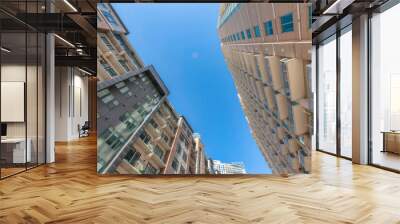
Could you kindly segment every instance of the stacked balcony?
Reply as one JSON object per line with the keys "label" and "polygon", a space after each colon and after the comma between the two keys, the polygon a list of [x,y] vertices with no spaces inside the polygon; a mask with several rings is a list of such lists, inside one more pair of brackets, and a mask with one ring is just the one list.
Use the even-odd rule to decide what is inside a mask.
{"label": "stacked balcony", "polygon": [[160,129],[159,131],[157,128],[155,128],[150,124],[146,126],[145,129],[147,133],[149,133],[152,138],[152,139],[156,139],[160,137],[161,135]]}
{"label": "stacked balcony", "polygon": [[[154,153],[154,145],[150,143],[146,144],[147,143],[144,143],[142,139],[139,138],[135,141],[134,146],[134,147],[140,151],[142,155],[146,155],[147,158],[155,163],[159,168],[163,168],[165,167],[165,163]],[[161,142],[160,141],[156,141],[159,142]],[[162,141],[164,140],[160,140]]]}
{"label": "stacked balcony", "polygon": [[161,115],[159,111],[155,113],[154,114],[153,119],[155,120],[160,127],[161,128],[162,128],[166,125],[166,121],[164,119]]}
{"label": "stacked balcony", "polygon": [[163,130],[170,136],[174,136],[175,134],[172,128],[168,123],[168,121],[164,127],[163,125]]}
{"label": "stacked balcony", "polygon": [[309,108],[308,119],[309,129],[309,133],[312,134],[313,132],[313,127],[314,123],[313,116],[314,107],[314,103],[313,98],[314,100],[312,89],[312,69],[311,64],[307,64],[306,68],[307,74],[307,79],[308,87],[307,85],[308,92]]}
{"label": "stacked balcony", "polygon": [[[277,106],[279,114],[279,120],[280,118],[283,122],[284,121],[288,118],[289,114],[288,108],[287,103],[288,105],[288,101],[286,97],[280,93],[278,94],[276,94],[276,98]],[[287,126],[286,124],[286,128],[288,128]]]}
{"label": "stacked balcony", "polygon": [[147,156],[160,168],[165,168],[165,164],[163,160],[157,155],[153,152],[152,152]]}
{"label": "stacked balcony", "polygon": [[289,97],[291,101],[297,101],[306,98],[306,91],[304,70],[303,65],[303,61],[300,59],[289,59],[283,58],[285,59],[280,60],[281,64],[281,77],[284,91],[285,95]]}
{"label": "stacked balcony", "polygon": [[162,147],[166,150],[169,150],[170,148],[170,147],[166,141],[161,137],[157,139],[156,138],[156,142]]}
{"label": "stacked balcony", "polygon": [[257,56],[258,63],[260,67],[261,78],[264,83],[268,85],[272,85],[272,79],[271,70],[269,64],[268,57],[265,57],[261,54]]}
{"label": "stacked balcony", "polygon": [[116,171],[120,174],[142,174],[141,171],[140,166],[135,166],[131,164],[128,161],[124,160],[123,159],[116,169]]}
{"label": "stacked balcony", "polygon": [[278,91],[282,89],[283,88],[283,84],[281,76],[280,59],[280,57],[274,56],[267,56],[265,62],[265,67],[268,68],[269,68],[270,72],[269,73],[271,74],[272,78],[273,89]]}

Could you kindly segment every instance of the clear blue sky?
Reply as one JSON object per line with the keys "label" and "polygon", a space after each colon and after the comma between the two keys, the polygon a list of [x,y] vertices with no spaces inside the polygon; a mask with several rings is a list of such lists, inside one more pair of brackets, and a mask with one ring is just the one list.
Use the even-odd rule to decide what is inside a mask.
{"label": "clear blue sky", "polygon": [[153,64],[170,91],[169,99],[177,112],[185,116],[195,131],[200,133],[208,156],[226,162],[244,161],[248,173],[271,173],[251,134],[238,99],[233,80],[224,61],[216,28],[219,4],[154,4],[148,3],[137,4],[122,3],[113,5],[130,33],[129,38],[132,44],[146,65]]}

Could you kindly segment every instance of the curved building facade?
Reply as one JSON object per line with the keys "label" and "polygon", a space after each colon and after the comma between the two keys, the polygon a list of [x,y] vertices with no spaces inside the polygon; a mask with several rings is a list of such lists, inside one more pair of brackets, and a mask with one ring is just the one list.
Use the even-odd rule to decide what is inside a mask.
{"label": "curved building facade", "polygon": [[313,94],[311,90],[311,4],[293,3],[288,4],[284,3],[223,3],[221,7],[217,25],[222,51],[238,92],[238,96],[253,136],[270,167],[275,174],[310,172],[311,152],[311,138],[313,119]]}

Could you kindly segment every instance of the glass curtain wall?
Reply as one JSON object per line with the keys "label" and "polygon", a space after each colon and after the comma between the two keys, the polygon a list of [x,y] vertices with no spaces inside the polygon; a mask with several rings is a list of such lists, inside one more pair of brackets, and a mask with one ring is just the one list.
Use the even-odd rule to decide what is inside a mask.
{"label": "glass curtain wall", "polygon": [[334,35],[328,38],[318,45],[317,59],[318,63],[318,87],[317,108],[318,117],[317,130],[318,134],[317,145],[318,150],[326,152],[350,159],[352,156],[352,28],[351,24],[338,32]]}
{"label": "glass curtain wall", "polygon": [[0,79],[1,84],[0,87],[1,92],[0,103],[1,138],[0,151],[0,177],[1,179],[39,165],[45,163],[45,71],[44,67],[45,63],[45,35],[26,24],[20,21],[29,13],[37,13],[43,11],[44,1],[2,1],[0,5],[0,43],[1,51],[0,64],[1,68]]}
{"label": "glass curtain wall", "polygon": [[396,28],[400,19],[400,3],[381,13],[374,14],[371,20],[371,73],[370,86],[371,90],[370,101],[370,136],[372,143],[370,151],[370,162],[375,165],[395,170],[400,171],[400,72],[400,64],[398,58],[400,50],[400,34]]}
{"label": "glass curtain wall", "polygon": [[318,107],[317,105],[318,113],[318,125],[317,123],[318,130],[317,149],[331,153],[336,154],[337,145],[336,138],[337,129],[336,120],[336,102],[337,90],[336,83],[337,79],[336,64],[336,35],[331,36],[331,37],[319,44],[318,49],[318,91]]}

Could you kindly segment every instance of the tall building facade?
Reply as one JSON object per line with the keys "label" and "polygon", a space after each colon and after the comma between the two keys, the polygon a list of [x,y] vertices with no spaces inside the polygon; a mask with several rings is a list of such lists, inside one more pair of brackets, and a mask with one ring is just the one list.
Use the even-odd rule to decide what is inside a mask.
{"label": "tall building facade", "polygon": [[246,174],[245,166],[243,162],[238,162],[224,163],[219,160],[212,160],[211,164],[213,165],[213,169],[215,174]]}
{"label": "tall building facade", "polygon": [[111,79],[119,75],[122,75],[128,72],[137,70],[144,67],[143,63],[133,47],[128,40],[127,36],[129,33],[124,24],[120,19],[118,15],[113,8],[111,4],[102,3],[97,5],[97,62],[97,76],[99,81]]}
{"label": "tall building facade", "polygon": [[238,92],[238,96],[253,136],[270,167],[274,173],[287,173],[310,172],[311,146],[313,94],[311,90],[311,17],[312,9],[310,4],[293,3],[287,4],[281,3],[277,4],[269,3],[246,4],[242,3],[225,3],[221,5],[217,27],[219,36],[221,40],[221,48],[227,64],[232,75]]}
{"label": "tall building facade", "polygon": [[128,32],[111,5],[105,4],[98,4],[98,65],[99,82],[97,86],[98,126],[98,158],[97,169],[100,174],[207,174],[206,154],[199,134],[195,133],[185,117],[177,113],[167,99],[169,92],[153,66],[145,66],[127,39]]}

